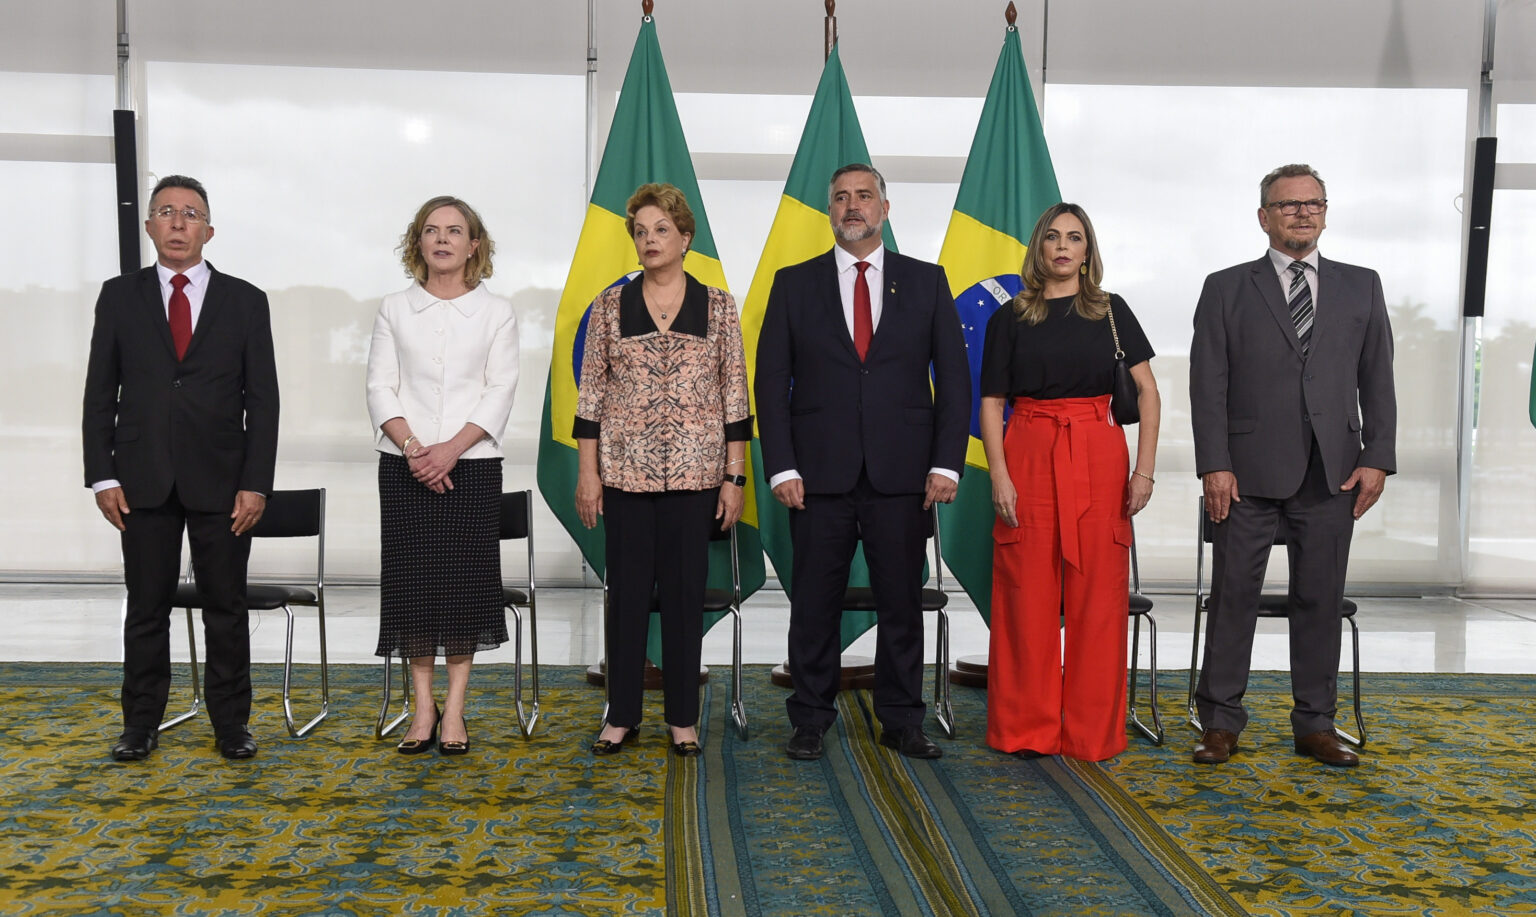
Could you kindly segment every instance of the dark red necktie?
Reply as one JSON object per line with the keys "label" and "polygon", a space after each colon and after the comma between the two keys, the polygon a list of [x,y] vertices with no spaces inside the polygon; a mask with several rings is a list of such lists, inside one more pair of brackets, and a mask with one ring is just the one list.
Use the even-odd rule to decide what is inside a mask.
{"label": "dark red necktie", "polygon": [[192,335],[192,327],[190,302],[183,289],[190,281],[184,274],[176,274],[171,279],[173,290],[169,302],[169,324],[178,360],[183,359]]}
{"label": "dark red necktie", "polygon": [[865,274],[870,264],[864,261],[858,261],[855,266],[858,272],[854,285],[853,336],[856,350],[860,359],[864,360],[868,351],[873,332],[871,300]]}

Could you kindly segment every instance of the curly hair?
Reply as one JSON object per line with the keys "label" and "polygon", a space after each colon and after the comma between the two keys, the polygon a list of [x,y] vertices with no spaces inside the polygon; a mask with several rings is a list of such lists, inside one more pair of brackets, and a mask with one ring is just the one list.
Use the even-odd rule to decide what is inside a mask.
{"label": "curly hair", "polygon": [[477,212],[463,200],[450,196],[437,196],[424,203],[419,209],[402,237],[398,248],[405,271],[419,283],[425,283],[428,275],[427,264],[420,250],[420,240],[428,217],[437,209],[447,206],[456,208],[464,218],[470,240],[480,243],[470,255],[464,267],[464,282],[472,289],[482,280],[492,276],[495,245]]}
{"label": "curly hair", "polygon": [[1100,288],[1103,274],[1103,266],[1092,223],[1081,205],[1063,202],[1048,208],[1039,218],[1031,234],[1021,272],[1023,289],[1010,303],[1019,320],[1031,324],[1038,324],[1047,317],[1048,311],[1043,290],[1049,276],[1045,236],[1052,223],[1063,214],[1074,215],[1083,224],[1087,253],[1086,261],[1087,271],[1079,277],[1079,290],[1074,299],[1073,309],[1086,320],[1101,320],[1108,314],[1111,296]]}
{"label": "curly hair", "polygon": [[625,230],[633,237],[635,215],[646,206],[655,206],[662,210],[679,232],[692,237],[696,229],[695,219],[684,193],[675,186],[665,183],[647,183],[638,187],[626,203]]}

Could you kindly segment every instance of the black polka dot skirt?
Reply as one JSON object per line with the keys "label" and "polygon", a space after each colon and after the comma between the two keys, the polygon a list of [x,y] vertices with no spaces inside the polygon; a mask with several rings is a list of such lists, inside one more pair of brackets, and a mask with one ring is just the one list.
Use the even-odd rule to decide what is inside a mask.
{"label": "black polka dot skirt", "polygon": [[381,594],[380,635],[375,655],[412,657],[462,655],[495,648],[508,639],[502,595],[499,544],[499,507],[502,479],[501,458],[460,460],[450,475],[454,488],[438,495],[413,479],[404,457],[381,452],[379,468],[381,523]]}

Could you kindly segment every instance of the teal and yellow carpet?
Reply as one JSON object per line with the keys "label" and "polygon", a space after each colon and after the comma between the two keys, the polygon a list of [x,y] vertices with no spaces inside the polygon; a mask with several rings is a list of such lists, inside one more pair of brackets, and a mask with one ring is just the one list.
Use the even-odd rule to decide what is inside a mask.
{"label": "teal and yellow carpet", "polygon": [[10,715],[0,727],[0,914],[594,914],[849,915],[1536,914],[1536,822],[1527,813],[1536,774],[1526,738],[1536,707],[1536,678],[1372,675],[1366,685],[1371,742],[1362,768],[1340,772],[1295,756],[1287,739],[1288,684],[1285,675],[1256,674],[1251,695],[1255,717],[1231,764],[1197,769],[1186,757],[1194,736],[1175,716],[1182,674],[1164,675],[1170,744],[1157,749],[1133,737],[1127,753],[1104,765],[1015,760],[982,745],[985,693],[956,689],[960,734],[938,762],[912,762],[877,744],[866,692],[846,694],[823,761],[794,763],[783,757],[783,693],[757,668],[746,679],[755,735],[745,743],[726,727],[723,678],[705,689],[704,758],[672,759],[658,719],[624,756],[596,760],[586,753],[603,700],[574,667],[545,670],[545,721],[531,743],[520,739],[510,714],[509,670],[489,665],[476,671],[469,757],[401,756],[371,736],[380,685],[377,667],[334,667],[332,715],[309,739],[288,740],[280,724],[277,669],[258,666],[255,731],[262,749],[255,761],[230,763],[216,756],[205,720],[168,732],[150,762],[117,765],[107,755],[117,722],[115,665],[9,664],[0,673],[0,700]]}

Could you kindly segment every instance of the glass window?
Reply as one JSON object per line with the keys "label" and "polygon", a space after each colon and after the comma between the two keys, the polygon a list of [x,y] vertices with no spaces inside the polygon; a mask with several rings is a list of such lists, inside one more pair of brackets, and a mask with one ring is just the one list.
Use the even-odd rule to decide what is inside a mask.
{"label": "glass window", "polygon": [[89,74],[0,71],[0,133],[87,135],[109,136],[113,133],[112,114],[115,103],[115,77]]}

